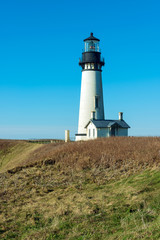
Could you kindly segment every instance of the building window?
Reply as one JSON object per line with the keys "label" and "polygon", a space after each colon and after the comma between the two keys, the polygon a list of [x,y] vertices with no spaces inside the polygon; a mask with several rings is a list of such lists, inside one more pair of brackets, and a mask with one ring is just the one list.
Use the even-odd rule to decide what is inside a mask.
{"label": "building window", "polygon": [[99,99],[97,95],[95,98],[95,108],[98,108],[99,106]]}
{"label": "building window", "polygon": [[93,137],[95,137],[95,129],[93,129]]}
{"label": "building window", "polygon": [[89,128],[89,138],[91,135],[91,130]]}

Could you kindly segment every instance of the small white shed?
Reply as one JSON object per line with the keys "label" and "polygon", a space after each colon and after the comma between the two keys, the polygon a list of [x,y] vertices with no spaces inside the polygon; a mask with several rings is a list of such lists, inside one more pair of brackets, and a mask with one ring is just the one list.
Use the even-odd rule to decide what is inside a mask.
{"label": "small white shed", "polygon": [[101,137],[119,136],[128,136],[128,128],[130,128],[130,127],[123,119],[121,120],[101,120],[91,119],[86,126],[87,138],[88,139],[93,139]]}

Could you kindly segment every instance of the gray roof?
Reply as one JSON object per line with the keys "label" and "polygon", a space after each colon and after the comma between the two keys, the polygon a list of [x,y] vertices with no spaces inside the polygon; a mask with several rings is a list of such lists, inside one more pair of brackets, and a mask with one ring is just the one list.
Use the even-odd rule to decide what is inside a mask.
{"label": "gray roof", "polygon": [[86,127],[88,126],[91,121],[96,127],[97,128],[106,128],[110,127],[114,125],[117,125],[121,128],[130,128],[130,126],[123,120],[95,120],[91,119],[87,124]]}

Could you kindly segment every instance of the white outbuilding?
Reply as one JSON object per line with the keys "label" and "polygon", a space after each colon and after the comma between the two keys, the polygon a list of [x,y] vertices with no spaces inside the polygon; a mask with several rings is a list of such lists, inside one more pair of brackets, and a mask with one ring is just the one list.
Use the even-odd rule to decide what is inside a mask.
{"label": "white outbuilding", "polygon": [[[85,128],[86,128],[87,140],[102,137],[120,136],[128,136],[128,128],[130,128],[130,127],[123,119],[115,120],[102,120],[90,119],[90,120],[87,124]],[[121,115],[122,117],[122,113],[118,113]]]}

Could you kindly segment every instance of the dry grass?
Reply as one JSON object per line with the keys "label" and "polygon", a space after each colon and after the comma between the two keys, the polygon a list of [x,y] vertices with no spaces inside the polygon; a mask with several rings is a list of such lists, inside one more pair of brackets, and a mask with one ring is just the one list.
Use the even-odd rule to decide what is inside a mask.
{"label": "dry grass", "polygon": [[41,144],[33,144],[26,142],[28,141],[10,140],[0,140],[0,172],[4,172],[9,169],[17,167],[20,165],[21,165],[22,160],[27,159],[28,155],[29,157],[30,152],[32,152],[41,146],[39,145]]}
{"label": "dry grass", "polygon": [[142,138],[130,137],[118,137],[116,138],[100,139],[84,142],[73,142],[65,144],[52,144],[44,145],[39,148],[31,153],[28,158],[21,162],[21,166],[26,166],[32,164],[39,164],[37,165],[45,164],[54,165],[58,168],[65,171],[77,171],[81,170],[90,169],[96,172],[103,170],[107,171],[111,170],[114,171],[114,174],[125,174],[137,172],[139,170],[145,169],[149,167],[159,166],[160,162],[160,138],[156,137],[146,137]]}
{"label": "dry grass", "polygon": [[[30,161],[28,160],[32,157],[30,156],[34,157],[34,151],[40,149],[41,149],[41,147],[47,145],[42,143],[45,142],[41,140],[40,142],[37,141],[36,143],[34,140],[32,144],[31,141],[19,140],[0,140],[0,172],[5,172],[6,170],[13,169],[19,169],[19,167],[24,166],[25,166],[26,161],[28,163],[34,164],[34,160]],[[52,148],[62,144],[64,142],[60,141],[52,144]],[[35,160],[38,161],[38,159]]]}
{"label": "dry grass", "polygon": [[[110,138],[108,139],[98,139],[94,141],[58,144],[39,145],[38,149],[32,149],[27,156],[18,159],[18,163],[15,168],[6,168],[6,172],[0,173],[0,239],[6,240],[9,239],[43,239],[47,240],[56,239],[68,239],[72,240],[93,239],[93,240],[104,239],[110,240],[117,239],[159,239],[160,211],[160,174],[159,170],[160,162],[160,138]],[[1,147],[1,152],[5,153],[5,157],[14,153],[15,155],[15,150],[21,146],[23,150],[28,149],[28,143],[24,142],[8,142],[4,141]],[[35,143],[30,143],[33,147]]]}

